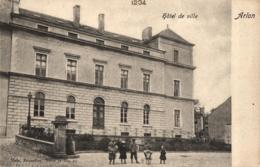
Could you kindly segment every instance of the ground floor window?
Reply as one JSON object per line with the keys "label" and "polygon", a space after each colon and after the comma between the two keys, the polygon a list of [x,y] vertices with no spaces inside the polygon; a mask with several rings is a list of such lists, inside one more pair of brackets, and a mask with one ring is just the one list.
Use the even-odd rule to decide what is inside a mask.
{"label": "ground floor window", "polygon": [[127,123],[127,114],[128,106],[127,102],[123,102],[121,105],[121,115],[120,113],[121,120],[120,118],[121,122],[122,123]]}
{"label": "ground floor window", "polygon": [[175,127],[180,127],[180,110],[174,110],[174,123]]}
{"label": "ground floor window", "polygon": [[37,92],[35,95],[34,104],[34,117],[44,117],[44,111],[45,107],[44,103],[45,99],[45,95],[41,92]]}
{"label": "ground floor window", "polygon": [[105,102],[102,98],[98,97],[94,100],[93,109],[93,128],[103,129],[104,127],[104,118]]}
{"label": "ground floor window", "polygon": [[129,136],[129,132],[121,132],[121,136]]}
{"label": "ground floor window", "polygon": [[151,133],[144,133],[144,137],[151,137]]}
{"label": "ground floor window", "polygon": [[74,97],[72,96],[68,96],[67,99],[66,115],[66,118],[71,119],[75,119],[75,103],[76,101]]}

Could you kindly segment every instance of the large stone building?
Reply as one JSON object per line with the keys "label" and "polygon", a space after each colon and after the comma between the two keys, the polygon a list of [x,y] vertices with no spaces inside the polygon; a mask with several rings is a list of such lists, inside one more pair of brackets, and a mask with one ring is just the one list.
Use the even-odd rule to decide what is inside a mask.
{"label": "large stone building", "polygon": [[31,91],[32,97],[31,106],[32,126],[50,127],[56,115],[63,115],[67,117],[71,127],[76,129],[78,133],[90,133],[96,135],[116,135],[168,137],[181,137],[188,138],[194,136],[193,79],[193,70],[194,70],[192,53],[193,45],[168,28],[153,36],[151,27],[144,29],[142,35],[142,40],[106,31],[105,26],[104,14],[98,15],[98,29],[80,24],[80,6],[76,5],[73,9],[73,20],[71,21],[19,8],[19,0],[0,0],[0,68],[1,98],[0,102],[1,114],[1,134],[11,136],[17,133],[20,125],[26,123],[29,105],[27,96]]}

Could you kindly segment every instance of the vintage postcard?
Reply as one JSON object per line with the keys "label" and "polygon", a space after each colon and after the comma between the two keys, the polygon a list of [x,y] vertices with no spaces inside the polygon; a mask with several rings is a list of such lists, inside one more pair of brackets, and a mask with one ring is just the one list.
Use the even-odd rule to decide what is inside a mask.
{"label": "vintage postcard", "polygon": [[259,68],[259,37],[257,20],[259,16],[259,3],[255,1],[246,2],[223,0],[208,1],[204,0],[111,0],[107,1],[101,0],[44,0],[40,1],[30,0],[0,0],[0,113],[0,166],[80,166],[154,166],[177,167],[251,167],[260,166],[260,139],[258,106],[260,73]]}

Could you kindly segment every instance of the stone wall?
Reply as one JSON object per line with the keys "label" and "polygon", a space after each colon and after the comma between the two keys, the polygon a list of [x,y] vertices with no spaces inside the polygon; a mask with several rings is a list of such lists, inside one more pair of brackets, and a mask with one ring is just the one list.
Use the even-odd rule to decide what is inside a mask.
{"label": "stone wall", "polygon": [[[146,133],[151,133],[152,136],[167,136],[171,137],[175,134],[182,134],[184,138],[193,135],[193,101],[187,100],[167,98],[163,96],[142,93],[122,91],[103,87],[95,87],[94,85],[78,84],[71,82],[66,82],[56,81],[49,79],[38,79],[32,76],[10,76],[8,103],[8,135],[17,134],[19,125],[26,123],[28,110],[28,102],[27,95],[30,91],[35,98],[35,92],[40,91],[45,94],[45,112],[44,117],[32,117],[32,125],[35,126],[52,127],[51,121],[53,121],[56,115],[65,115],[66,104],[66,99],[68,95],[73,95],[76,99],[76,113],[75,120],[69,120],[71,128],[76,128],[78,133],[86,133],[102,135],[121,135],[121,132],[128,132],[132,136],[142,136]],[[105,101],[105,130],[92,129],[93,107],[93,102],[96,97],[102,97]],[[128,110],[128,123],[120,124],[120,106],[123,101],[127,101],[129,109]],[[145,104],[149,104],[151,109],[150,116],[150,125],[143,125],[143,107]],[[178,128],[174,128],[174,123],[173,112],[175,108],[181,110],[182,127]],[[34,102],[32,98],[31,113],[33,116]]]}
{"label": "stone wall", "polygon": [[16,144],[20,145],[27,148],[32,149],[34,151],[50,155],[53,154],[54,150],[54,144],[53,142],[49,142],[41,140],[39,140],[32,138],[27,137],[19,135],[14,136],[16,137]]}

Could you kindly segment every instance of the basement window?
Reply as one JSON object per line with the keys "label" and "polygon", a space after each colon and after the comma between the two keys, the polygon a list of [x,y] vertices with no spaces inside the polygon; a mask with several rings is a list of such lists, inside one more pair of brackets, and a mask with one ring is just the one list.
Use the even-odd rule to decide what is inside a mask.
{"label": "basement window", "polygon": [[68,36],[72,38],[78,38],[78,34],[70,32],[68,32]]}
{"label": "basement window", "polygon": [[48,27],[47,26],[41,25],[38,24],[37,27],[37,29],[44,31],[48,31]]}
{"label": "basement window", "polygon": [[101,44],[99,45],[104,45],[104,40],[96,39],[96,43]]}
{"label": "basement window", "polygon": [[121,49],[124,50],[128,50],[129,48],[129,47],[125,45],[121,45]]}
{"label": "basement window", "polygon": [[150,52],[149,51],[145,51],[144,49],[143,54],[146,55],[150,55]]}
{"label": "basement window", "polygon": [[151,137],[151,133],[144,133],[144,137]]}

